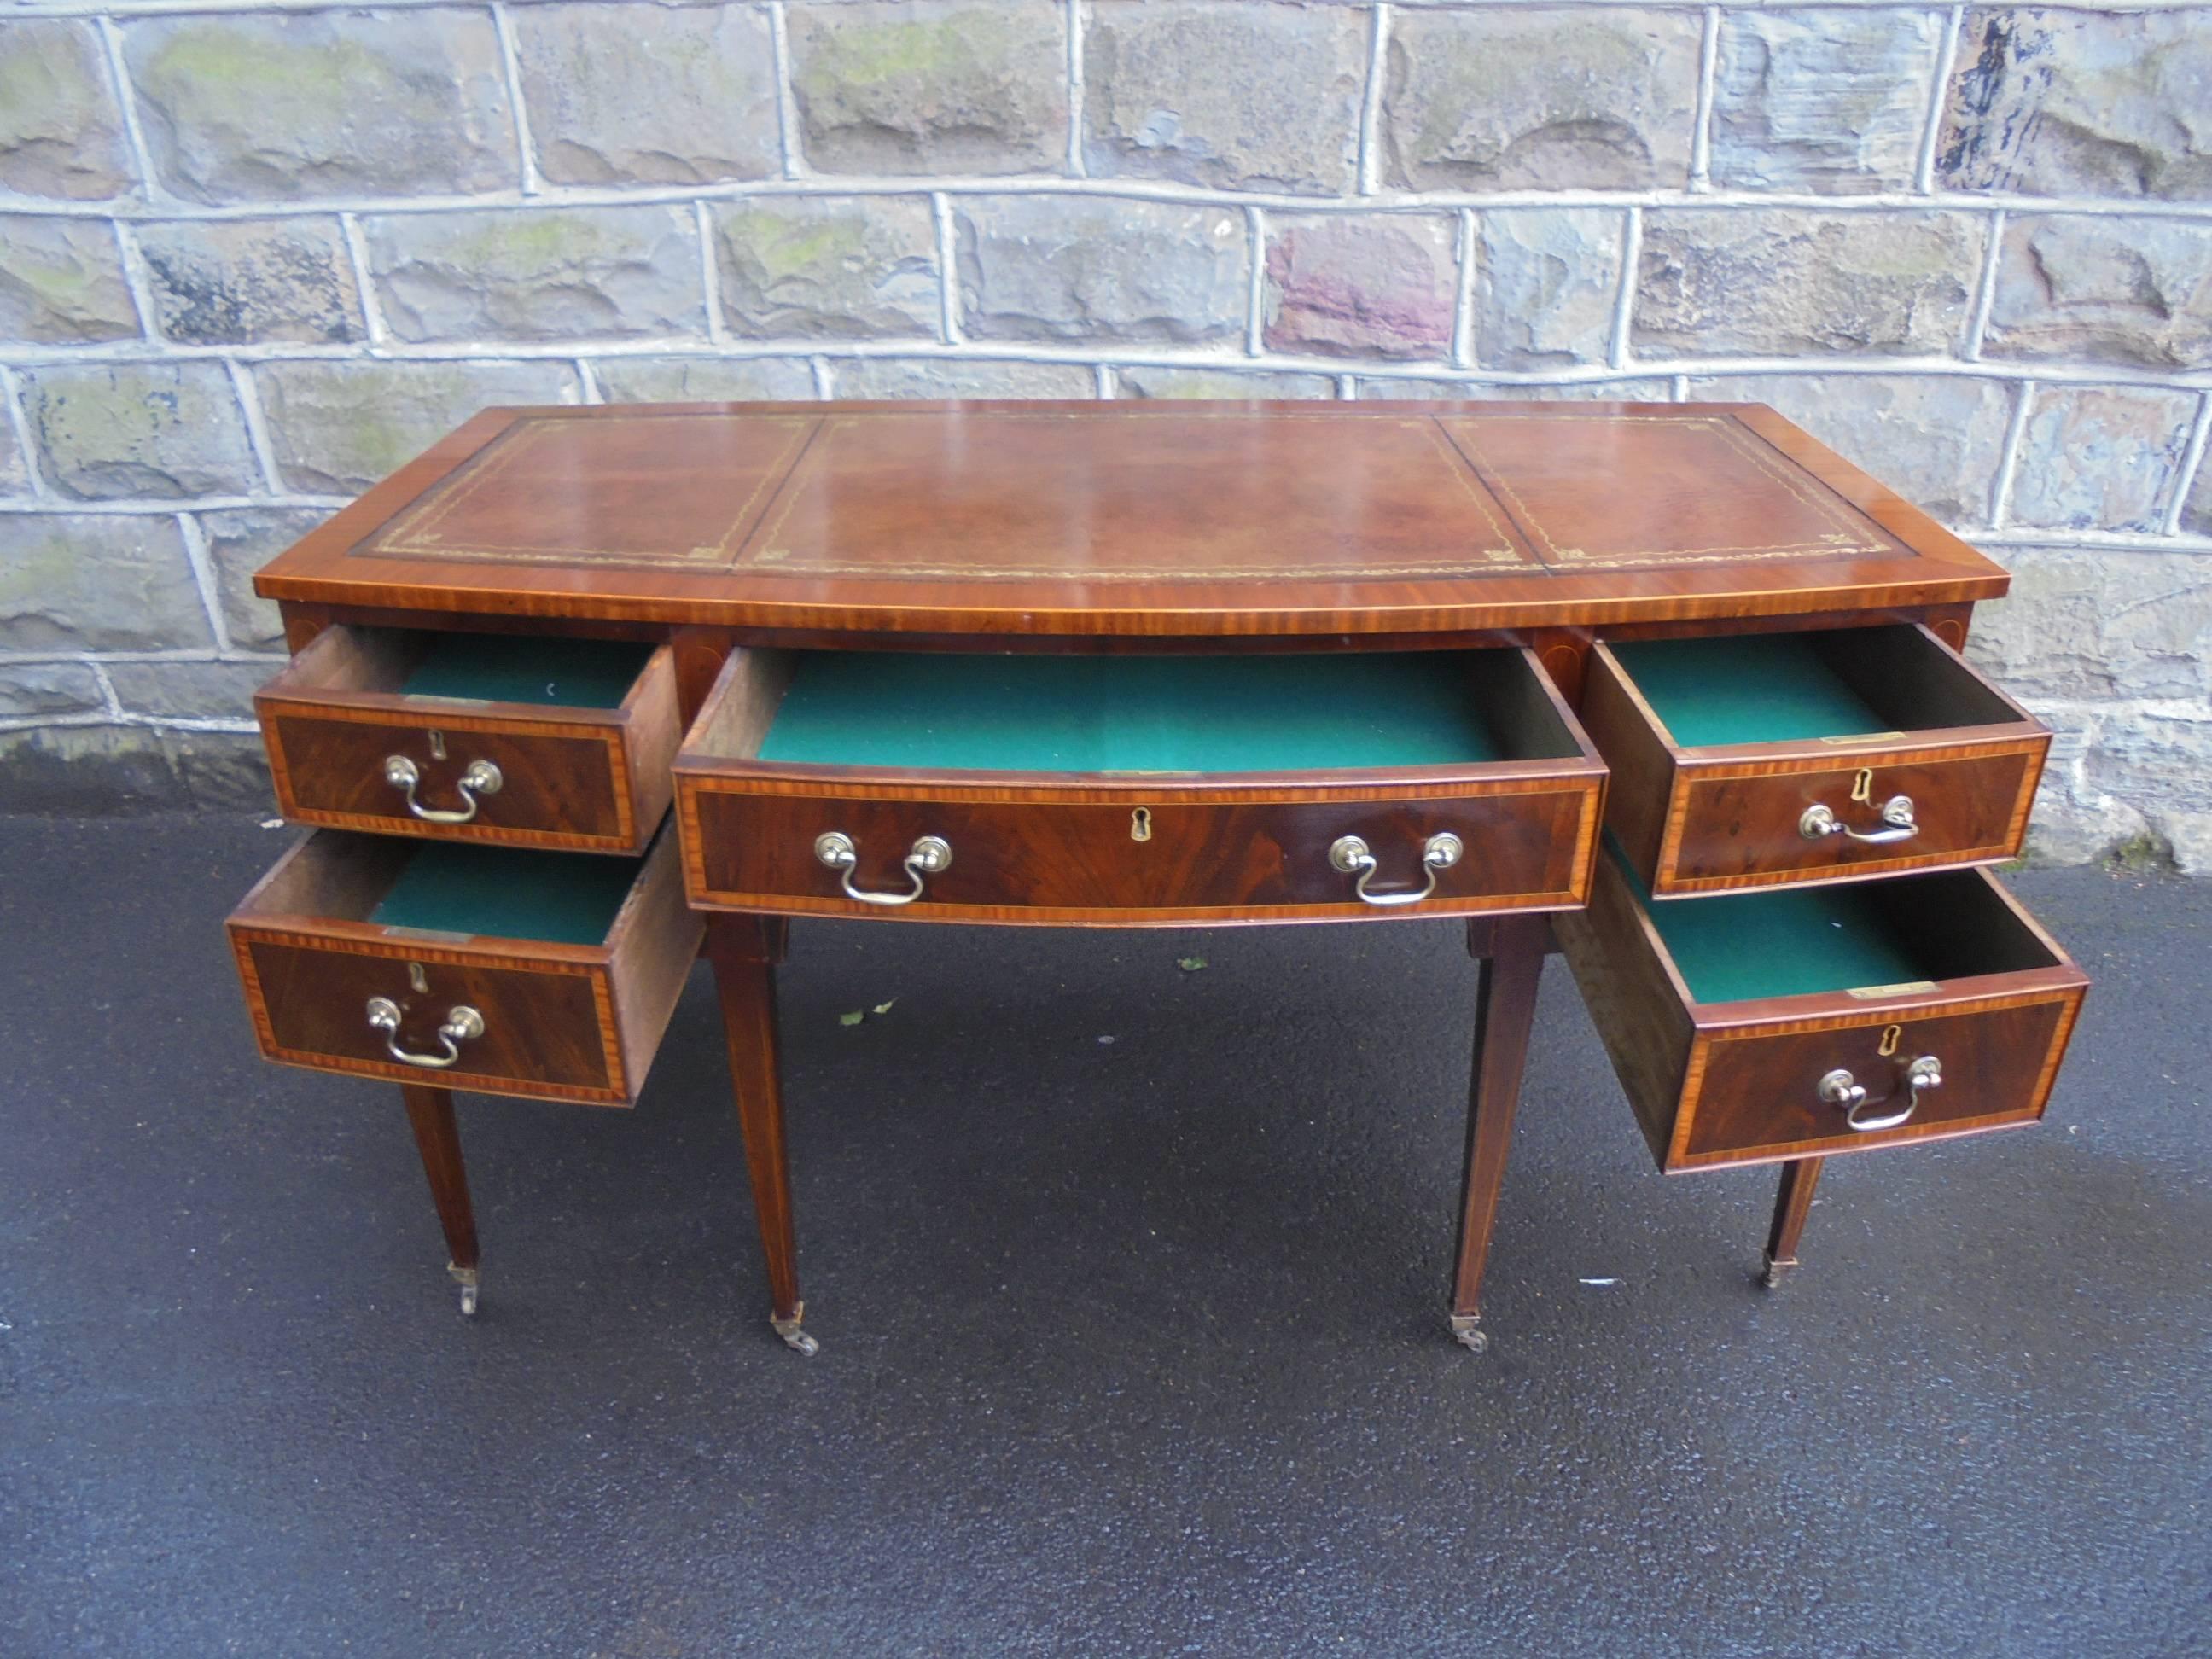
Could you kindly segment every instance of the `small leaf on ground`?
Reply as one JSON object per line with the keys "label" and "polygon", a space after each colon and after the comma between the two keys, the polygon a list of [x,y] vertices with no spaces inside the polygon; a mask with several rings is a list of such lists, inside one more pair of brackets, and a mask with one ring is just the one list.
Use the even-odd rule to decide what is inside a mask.
{"label": "small leaf on ground", "polygon": [[872,1006],[872,1012],[878,1016],[888,1014],[897,999],[894,998]]}
{"label": "small leaf on ground", "polygon": [[864,1011],[857,1010],[842,1013],[838,1016],[840,1025],[848,1027],[856,1026],[861,1024],[865,1018]]}
{"label": "small leaf on ground", "polygon": [[1178,958],[1177,963],[1179,969],[1187,973],[1194,972],[1205,969],[1208,966],[1206,959],[1201,957],[1186,957]]}

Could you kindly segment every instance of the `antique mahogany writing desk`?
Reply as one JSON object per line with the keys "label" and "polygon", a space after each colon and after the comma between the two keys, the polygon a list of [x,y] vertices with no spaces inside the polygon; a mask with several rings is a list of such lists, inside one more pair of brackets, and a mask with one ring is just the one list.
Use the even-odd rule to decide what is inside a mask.
{"label": "antique mahogany writing desk", "polygon": [[2087,982],[2064,953],[1982,868],[2018,851],[2049,734],[1960,659],[1972,605],[2004,591],[2002,571],[1765,408],[1733,405],[967,404],[507,409],[482,414],[275,561],[257,586],[283,605],[293,661],[257,700],[283,813],[316,829],[245,900],[229,926],[261,1049],[270,1059],[400,1083],[468,1312],[476,1307],[477,1249],[449,1089],[631,1104],[703,940],[718,985],[778,1333],[805,1352],[779,1081],[772,973],[794,915],[1097,927],[1460,916],[1482,967],[1451,1326],[1479,1348],[1480,1287],[1544,954],[1564,948],[1658,1163],[1669,1172],[1771,1161],[1784,1170],[1766,1273],[1791,1265],[1823,1158],[2029,1122],[2041,1115]]}

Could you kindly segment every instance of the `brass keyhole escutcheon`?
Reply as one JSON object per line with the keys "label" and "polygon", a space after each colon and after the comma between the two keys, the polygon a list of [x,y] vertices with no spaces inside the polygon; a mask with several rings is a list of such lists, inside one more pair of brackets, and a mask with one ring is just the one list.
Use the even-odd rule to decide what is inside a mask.
{"label": "brass keyhole escutcheon", "polygon": [[410,962],[406,965],[410,988],[417,994],[427,994],[429,988],[424,965],[418,962]]}
{"label": "brass keyhole escutcheon", "polygon": [[1878,1055],[1884,1057],[1893,1056],[1897,1053],[1901,1038],[1901,1025],[1891,1024],[1884,1030],[1878,1048]]}
{"label": "brass keyhole escutcheon", "polygon": [[1152,817],[1149,808],[1138,807],[1132,813],[1131,836],[1133,841],[1139,842],[1148,842],[1152,836]]}
{"label": "brass keyhole escutcheon", "polygon": [[1856,776],[1850,795],[1851,801],[1864,804],[1871,804],[1874,771],[1870,769],[1860,769]]}
{"label": "brass keyhole escutcheon", "polygon": [[445,736],[441,730],[430,729],[426,733],[432,758],[441,761],[447,759],[447,751]]}

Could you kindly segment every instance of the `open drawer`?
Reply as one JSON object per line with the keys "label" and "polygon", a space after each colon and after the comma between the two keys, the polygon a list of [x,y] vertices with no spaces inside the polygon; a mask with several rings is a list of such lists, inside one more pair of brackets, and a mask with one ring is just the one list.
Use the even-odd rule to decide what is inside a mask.
{"label": "open drawer", "polygon": [[1974,869],[1800,891],[1745,894],[1651,906],[1607,837],[1587,910],[1562,916],[1553,926],[1660,1167],[1669,1172],[1839,1153],[2028,1123],[2041,1116],[2088,981],[1992,876]]}
{"label": "open drawer", "polygon": [[687,888],[695,906],[776,913],[908,915],[992,922],[1092,924],[1287,921],[1559,908],[1584,898],[1606,773],[1576,722],[1524,650],[1462,653],[1155,657],[735,652],[687,737],[675,769]]}
{"label": "open drawer", "polygon": [[291,850],[247,896],[227,923],[262,1054],[272,1060],[355,1074],[489,1092],[633,1105],[702,939],[703,921],[684,907],[675,836],[665,832],[641,860],[398,841],[380,836],[320,830]]}
{"label": "open drawer", "polygon": [[320,633],[255,699],[281,811],[302,823],[514,845],[634,854],[651,837],[670,803],[667,768],[681,732],[671,651],[648,643],[527,635],[489,635],[333,626]]}
{"label": "open drawer", "polygon": [[1613,775],[1607,824],[1656,898],[1780,884],[1841,880],[1910,869],[2001,861],[2019,853],[2051,734],[1921,625],[1891,625],[1838,630],[1601,642],[1592,649],[1580,714]]}

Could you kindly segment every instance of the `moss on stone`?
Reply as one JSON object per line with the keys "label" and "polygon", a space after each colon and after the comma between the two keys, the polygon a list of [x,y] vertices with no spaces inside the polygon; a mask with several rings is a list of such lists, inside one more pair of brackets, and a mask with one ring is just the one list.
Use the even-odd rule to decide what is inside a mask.
{"label": "moss on stone", "polygon": [[108,273],[89,268],[82,259],[64,256],[65,250],[55,250],[55,257],[46,257],[43,250],[30,249],[10,263],[4,279],[18,284],[40,302],[56,312],[74,314],[82,311],[104,280],[112,280]]}
{"label": "moss on stone", "polygon": [[41,532],[37,527],[41,521],[31,518],[32,530],[12,529],[9,559],[0,562],[0,614],[9,614],[26,609],[35,598],[65,586],[74,571],[77,558],[70,537],[58,529]]}
{"label": "moss on stone", "polygon": [[2163,836],[2148,830],[2118,842],[2107,850],[2103,860],[2107,867],[2117,872],[2138,873],[2172,870],[2175,866],[2172,844]]}
{"label": "moss on stone", "polygon": [[495,216],[482,228],[453,241],[441,263],[450,263],[466,271],[536,272],[585,263],[623,252],[599,227],[580,215],[528,213]]}
{"label": "moss on stone", "polygon": [[355,40],[341,38],[312,41],[210,23],[181,30],[161,46],[149,64],[149,80],[173,93],[186,89],[218,90],[252,100],[272,125],[312,128],[338,100],[387,96],[404,88],[390,62]]}
{"label": "moss on stone", "polygon": [[770,211],[751,211],[735,216],[726,222],[726,234],[733,255],[755,264],[763,287],[865,258],[868,227],[859,216],[821,216],[802,218]]}
{"label": "moss on stone", "polygon": [[319,446],[342,453],[348,465],[363,477],[381,477],[397,470],[442,434],[452,419],[449,411],[466,405],[471,392],[465,375],[434,366],[426,366],[407,379],[373,372],[325,383],[311,393]]}
{"label": "moss on stone", "polygon": [[72,53],[33,49],[0,52],[0,133],[21,133],[29,129],[28,118],[77,100],[96,99],[101,92],[83,72],[83,65]]}
{"label": "moss on stone", "polygon": [[1003,64],[1005,44],[983,13],[963,12],[939,20],[903,20],[847,27],[827,42],[821,54],[822,69],[836,79],[854,86],[879,86],[909,80],[939,77],[963,70],[983,66],[987,59]]}

